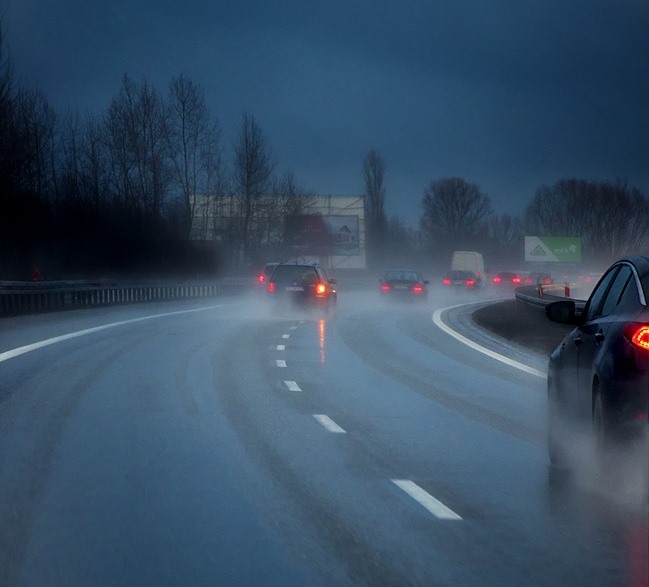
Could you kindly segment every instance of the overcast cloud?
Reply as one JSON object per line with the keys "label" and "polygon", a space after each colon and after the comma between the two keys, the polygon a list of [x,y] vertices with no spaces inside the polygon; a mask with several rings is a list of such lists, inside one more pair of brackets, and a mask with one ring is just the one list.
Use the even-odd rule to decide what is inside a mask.
{"label": "overcast cloud", "polygon": [[225,2],[213,1],[95,0],[0,0],[7,42],[18,79],[43,90],[59,113],[69,108],[102,113],[118,90],[124,73],[140,81],[144,75],[163,92],[172,78],[183,72],[205,88],[211,111],[221,122],[228,152],[245,109],[255,116],[270,141],[281,171],[290,166],[300,183],[320,194],[362,194],[361,164],[366,151],[375,147],[386,160],[387,211],[414,225],[420,215],[423,190],[430,181],[455,174],[479,185],[490,196],[497,212],[521,213],[539,186],[567,177],[602,180],[626,179],[649,196],[649,4],[648,0],[590,1],[521,0],[339,1],[318,2],[265,0]]}

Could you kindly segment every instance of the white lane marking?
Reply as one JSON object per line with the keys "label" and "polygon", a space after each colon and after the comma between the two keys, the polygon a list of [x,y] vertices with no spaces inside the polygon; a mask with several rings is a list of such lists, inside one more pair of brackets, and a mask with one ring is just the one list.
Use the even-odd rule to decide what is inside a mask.
{"label": "white lane marking", "polygon": [[149,320],[184,314],[206,311],[227,306],[224,304],[220,304],[211,306],[152,315],[110,323],[90,328],[72,332],[67,334],[54,337],[33,343],[0,353],[0,363],[33,351],[65,341],[124,325],[133,324]]}
{"label": "white lane marking", "polygon": [[323,414],[314,414],[313,417],[328,431],[332,433],[336,433],[343,434],[347,432],[327,416]]}
{"label": "white lane marking", "polygon": [[286,361],[284,360],[276,360],[275,362],[277,367],[282,368],[286,368],[287,366]]}
{"label": "white lane marking", "polygon": [[284,382],[287,387],[289,391],[293,391],[298,392],[302,391],[302,390],[298,384],[294,381],[284,381]]}
{"label": "white lane marking", "polygon": [[277,351],[285,351],[285,345],[277,345],[276,348]]}
{"label": "white lane marking", "polygon": [[452,520],[463,520],[460,516],[431,495],[411,480],[406,480],[392,479],[391,481],[431,513],[439,519]]}
{"label": "white lane marking", "polygon": [[547,379],[547,374],[544,372],[514,360],[489,349],[478,344],[465,337],[449,327],[441,319],[441,314],[445,311],[466,305],[461,304],[455,306],[439,309],[434,312],[432,318],[434,323],[442,330],[460,342],[479,352],[507,365],[543,379]]}
{"label": "white lane marking", "polygon": [[282,339],[286,339],[285,340],[290,338],[290,334],[283,334],[282,337]]}

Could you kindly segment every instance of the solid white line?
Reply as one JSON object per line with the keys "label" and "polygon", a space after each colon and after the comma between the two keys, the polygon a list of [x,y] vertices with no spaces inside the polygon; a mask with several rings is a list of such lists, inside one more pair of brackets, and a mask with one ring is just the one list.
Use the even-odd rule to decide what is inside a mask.
{"label": "solid white line", "polygon": [[465,337],[449,327],[441,319],[441,315],[444,311],[463,306],[464,304],[460,305],[439,309],[434,312],[432,319],[435,324],[442,330],[460,342],[481,353],[502,363],[543,379],[547,379],[547,374],[539,370],[509,358],[476,343]]}
{"label": "solid white line", "polygon": [[276,348],[277,351],[285,351],[285,345],[277,345]]}
{"label": "solid white line", "polygon": [[332,433],[336,433],[343,434],[347,432],[327,416],[323,414],[314,414],[313,417],[328,431]]}
{"label": "solid white line", "polygon": [[284,382],[287,387],[289,391],[293,391],[298,392],[302,391],[302,390],[298,384],[294,381],[284,381]]}
{"label": "solid white line", "polygon": [[284,360],[276,360],[275,362],[277,367],[282,368],[286,368],[287,366],[286,361]]}
{"label": "solid white line", "polygon": [[457,514],[412,481],[406,480],[392,479],[391,481],[431,513],[439,519],[452,520],[462,520],[461,516]]}
{"label": "solid white line", "polygon": [[288,339],[290,338],[290,334],[283,334],[282,337],[282,339]]}
{"label": "solid white line", "polygon": [[110,323],[95,327],[73,332],[33,343],[0,353],[0,363],[33,351],[62,342],[87,335],[121,326],[160,318],[209,310],[226,306],[223,304],[211,306],[152,315]]}

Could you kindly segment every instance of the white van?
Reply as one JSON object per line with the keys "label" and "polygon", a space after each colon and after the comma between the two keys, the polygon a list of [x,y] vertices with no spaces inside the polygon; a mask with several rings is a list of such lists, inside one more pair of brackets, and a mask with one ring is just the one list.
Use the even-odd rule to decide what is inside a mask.
{"label": "white van", "polygon": [[483,257],[481,253],[473,251],[455,251],[453,254],[451,266],[451,271],[470,271],[474,273],[479,284],[483,286],[486,280]]}

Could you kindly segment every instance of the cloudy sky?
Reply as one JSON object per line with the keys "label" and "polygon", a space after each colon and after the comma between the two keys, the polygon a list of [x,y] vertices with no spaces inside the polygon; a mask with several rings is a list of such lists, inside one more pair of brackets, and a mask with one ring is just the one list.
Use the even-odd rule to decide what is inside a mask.
{"label": "cloudy sky", "polygon": [[333,0],[314,2],[307,0],[110,0],[0,0],[6,38],[18,80],[43,90],[56,110],[105,111],[126,73],[138,81],[145,77],[162,91],[182,72],[204,88],[212,114],[221,122],[227,156],[245,110],[254,115],[272,147],[280,171],[290,167],[300,183],[320,194],[362,194],[362,160],[369,148],[377,149],[386,162],[387,212],[413,225],[420,217],[423,189],[433,180],[457,175],[477,184],[490,197],[496,212],[521,213],[539,186],[568,177],[613,181],[623,178],[649,195],[649,0]]}

